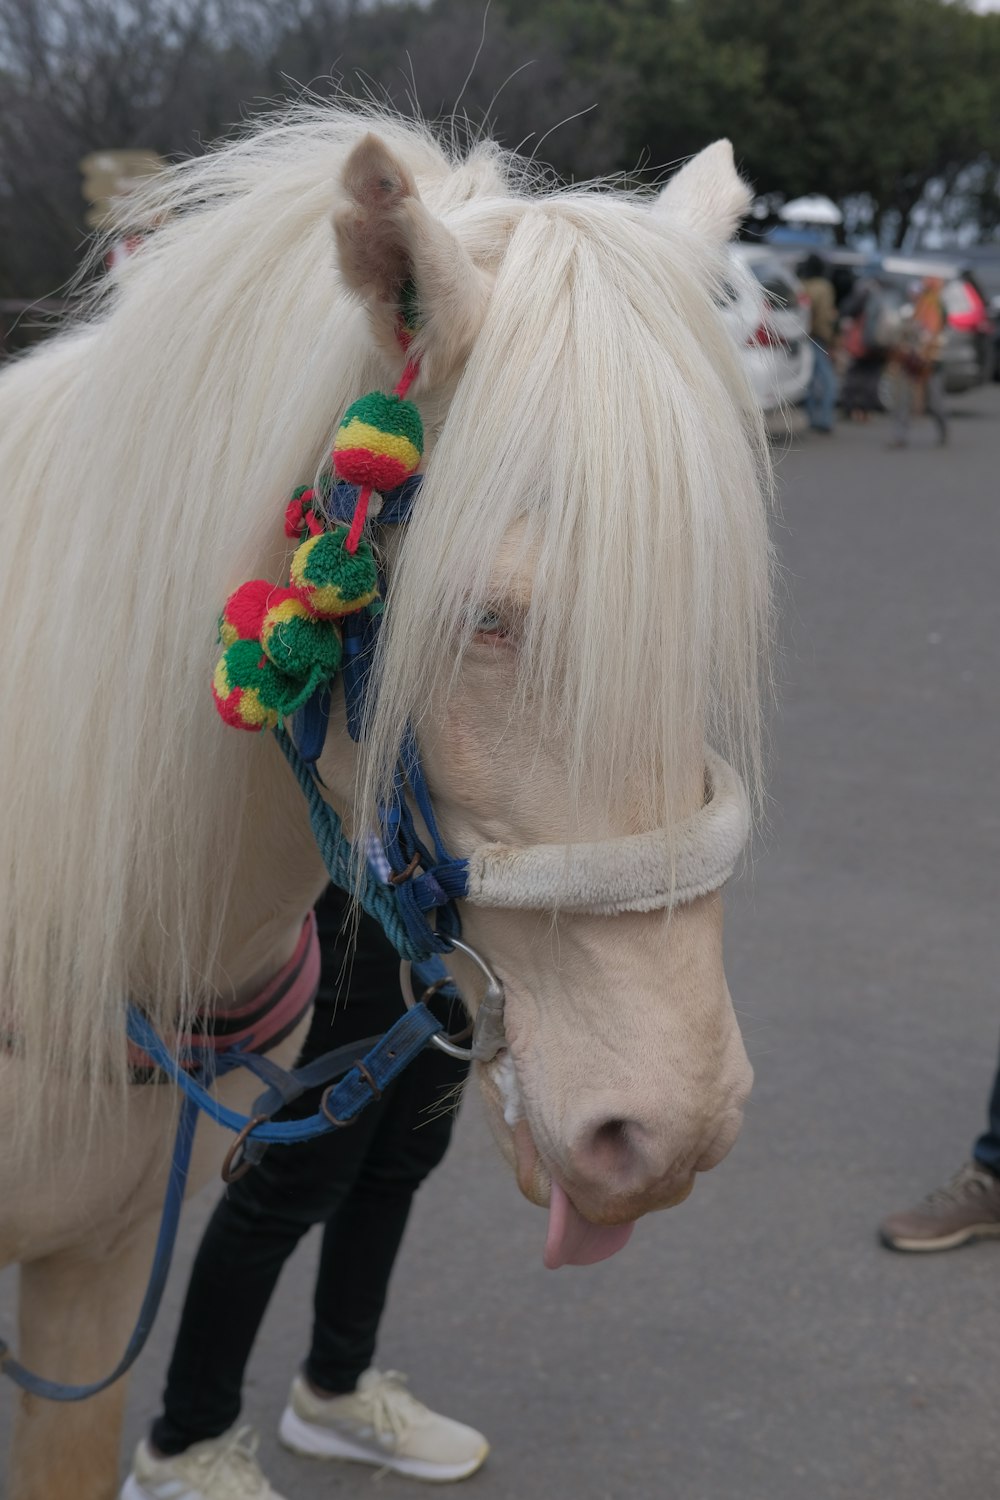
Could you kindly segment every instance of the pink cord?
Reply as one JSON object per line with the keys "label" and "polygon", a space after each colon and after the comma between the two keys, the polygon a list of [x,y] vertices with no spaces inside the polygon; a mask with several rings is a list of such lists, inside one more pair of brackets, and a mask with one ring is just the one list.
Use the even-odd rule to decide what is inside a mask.
{"label": "pink cord", "polygon": [[373,492],[371,486],[366,485],[360,491],[356,503],[351,525],[344,543],[345,550],[351,555],[355,555],[363,533],[366,522],[368,506]]}

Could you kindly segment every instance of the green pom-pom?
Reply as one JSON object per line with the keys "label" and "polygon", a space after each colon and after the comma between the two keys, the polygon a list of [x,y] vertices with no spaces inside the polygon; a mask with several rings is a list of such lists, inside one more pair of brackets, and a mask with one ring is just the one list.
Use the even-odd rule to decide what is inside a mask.
{"label": "green pom-pom", "polygon": [[327,680],[336,673],[341,663],[342,649],[339,627],[331,620],[319,618],[311,613],[291,589],[283,589],[273,594],[262,624],[260,639],[267,656],[276,667],[293,677],[306,677],[315,667]]}
{"label": "green pom-pom", "polygon": [[347,527],[337,526],[304,542],[294,552],[290,569],[290,589],[310,612],[322,619],[332,619],[356,612],[371,602],[378,594],[378,573],[370,547],[362,540],[353,554],[347,552],[344,545],[347,534]]}
{"label": "green pom-pom", "polygon": [[[314,668],[304,677],[290,675],[280,670],[263,651],[258,641],[238,640],[227,648],[216,671],[217,696],[227,697],[234,692],[246,700],[242,716],[247,715],[247,704],[254,705],[253,712],[256,717],[258,702],[262,709],[280,717],[288,717],[302,707],[323,680],[323,673]],[[228,688],[228,694],[218,691],[224,686]]]}
{"label": "green pom-pom", "polygon": [[384,492],[397,486],[416,470],[423,452],[424,435],[420,413],[413,403],[397,395],[374,391],[354,402],[348,409],[336,435],[333,447],[333,461],[337,474],[347,482]]}
{"label": "green pom-pom", "polygon": [[371,430],[377,443],[379,437],[398,437],[407,440],[418,452],[422,452],[424,439],[423,426],[419,411],[413,402],[399,395],[377,391],[372,391],[353,402],[347,409],[340,425],[334,447],[354,447],[363,442],[364,446],[371,446],[368,436],[355,429],[357,441],[351,439],[351,431],[355,422]]}

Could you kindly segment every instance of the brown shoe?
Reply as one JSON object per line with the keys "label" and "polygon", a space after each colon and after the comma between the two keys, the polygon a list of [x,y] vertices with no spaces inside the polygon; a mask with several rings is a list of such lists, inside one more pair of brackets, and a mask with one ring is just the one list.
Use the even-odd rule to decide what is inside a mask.
{"label": "brown shoe", "polygon": [[914,1208],[891,1215],[879,1227],[880,1238],[887,1247],[899,1251],[940,1251],[958,1247],[976,1238],[1000,1235],[1000,1178],[974,1161],[967,1162],[946,1186],[935,1190]]}

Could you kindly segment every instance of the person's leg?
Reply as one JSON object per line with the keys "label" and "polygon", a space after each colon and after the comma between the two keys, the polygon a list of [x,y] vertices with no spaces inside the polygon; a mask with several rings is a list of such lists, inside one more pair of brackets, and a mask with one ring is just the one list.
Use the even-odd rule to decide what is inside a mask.
{"label": "person's leg", "polygon": [[[163,1398],[163,1411],[151,1428],[152,1447],[163,1456],[174,1456],[195,1443],[224,1434],[239,1417],[244,1370],[283,1265],[311,1225],[325,1221],[348,1192],[376,1123],[374,1104],[352,1129],[288,1147],[272,1147],[258,1166],[229,1188],[217,1206],[204,1235],[193,1266]],[[311,1113],[318,1107],[321,1090],[303,1096],[301,1113]]]}
{"label": "person's leg", "polygon": [[855,422],[859,422],[865,417],[865,408],[869,399],[870,363],[857,357],[850,357],[844,375],[842,391],[842,404],[850,419]]}
{"label": "person's leg", "polygon": [[354,1390],[360,1376],[371,1366],[390,1279],[417,1187],[444,1157],[451,1135],[455,1107],[454,1092],[463,1082],[469,1066],[430,1048],[396,1083],[350,1193],[326,1225],[315,1292],[312,1344],[305,1366],[306,1378],[319,1393],[338,1394]]}
{"label": "person's leg", "polygon": [[826,430],[833,430],[836,418],[836,411],[839,393],[839,383],[834,363],[828,351],[824,351],[825,375],[825,386],[823,403],[821,409],[821,419]]}
{"label": "person's leg", "polygon": [[[464,1080],[468,1066],[430,1047],[385,1091],[377,1128],[349,1193],[326,1224],[314,1297],[314,1325],[311,1347],[301,1374],[294,1379],[279,1427],[280,1440],[293,1451],[321,1458],[361,1461],[426,1480],[457,1480],[474,1472],[486,1458],[490,1447],[482,1432],[428,1408],[415,1397],[399,1374],[372,1369],[376,1338],[389,1283],[416,1188],[443,1157],[451,1134],[456,1091]],[[398,961],[379,931],[371,928],[360,933],[350,996],[391,994],[398,1006]]]}
{"label": "person's leg", "polygon": [[820,387],[819,368],[822,351],[819,347],[815,346],[812,372],[806,393],[805,404],[807,418],[811,428],[815,428],[819,421],[819,391]]}
{"label": "person's leg", "polygon": [[1000,1178],[1000,1065],[994,1078],[988,1106],[988,1128],[977,1140],[973,1149],[974,1160]]}
{"label": "person's leg", "polygon": [[905,445],[908,440],[910,419],[913,398],[914,384],[910,376],[899,366],[893,375],[893,417],[894,443],[900,446]]}
{"label": "person's leg", "polygon": [[938,363],[932,367],[926,382],[926,410],[936,423],[939,441],[943,446],[948,440],[948,423],[945,402],[942,366]]}
{"label": "person's leg", "polygon": [[[226,1433],[239,1416],[244,1368],[283,1265],[311,1225],[327,1221],[349,1191],[376,1131],[387,1100],[370,1104],[353,1126],[289,1147],[273,1146],[247,1176],[232,1184],[214,1211],[195,1259],[164,1395],[164,1410],[152,1427],[151,1440],[156,1451],[171,1457],[198,1442]],[[326,896],[317,909],[323,956],[321,988],[301,1059],[306,1062],[344,1042],[386,1030],[400,1008],[395,996],[354,987],[338,1015],[338,995],[351,961],[341,933],[345,899],[339,894]],[[301,1118],[318,1110],[323,1088],[308,1091],[277,1118]]]}
{"label": "person's leg", "polygon": [[934,1190],[920,1204],[889,1216],[880,1227],[880,1237],[889,1248],[906,1251],[935,1251],[951,1249],[980,1238],[1000,1238],[1000,1070],[998,1066],[993,1082],[988,1108],[988,1128],[974,1144],[972,1157],[947,1184]]}
{"label": "person's leg", "polygon": [[824,432],[833,431],[837,393],[837,380],[832,361],[827,350],[817,344],[814,349],[814,367],[807,400],[807,412],[811,428]]}

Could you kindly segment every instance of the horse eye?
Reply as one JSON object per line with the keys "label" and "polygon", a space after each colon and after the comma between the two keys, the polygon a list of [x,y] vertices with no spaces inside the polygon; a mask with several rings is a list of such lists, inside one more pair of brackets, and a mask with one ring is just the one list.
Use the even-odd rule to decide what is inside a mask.
{"label": "horse eye", "polygon": [[494,611],[487,610],[479,618],[476,625],[476,634],[506,634],[504,622],[498,613]]}

